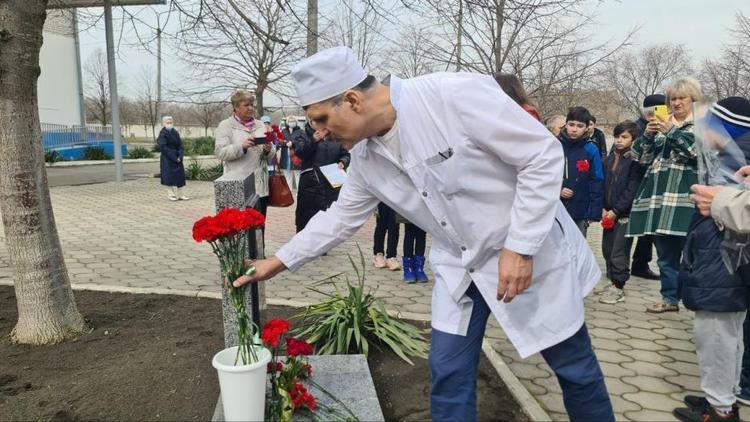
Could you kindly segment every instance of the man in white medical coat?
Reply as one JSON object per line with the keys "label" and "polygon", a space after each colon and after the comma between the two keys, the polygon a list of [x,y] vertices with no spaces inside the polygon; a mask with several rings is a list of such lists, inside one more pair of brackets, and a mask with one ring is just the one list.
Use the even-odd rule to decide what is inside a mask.
{"label": "man in white medical coat", "polygon": [[563,171],[563,153],[558,141],[542,126],[504,94],[491,76],[465,73],[437,73],[404,81],[392,76],[388,85],[380,83],[362,69],[351,50],[343,46],[319,52],[296,65],[292,72],[300,102],[316,129],[341,141],[351,151],[350,173],[337,201],[327,211],[317,214],[307,226],[269,259],[256,261],[250,274],[235,281],[237,285],[269,279],[285,269],[293,271],[354,235],[381,201],[433,236],[430,260],[435,276],[432,306],[432,336],[429,363],[432,372],[431,411],[433,420],[476,420],[476,374],[487,318],[492,312],[522,357],[541,352],[561,383],[565,405],[571,420],[614,420],[611,404],[584,322],[583,299],[598,281],[601,273],[586,242],[558,199]]}

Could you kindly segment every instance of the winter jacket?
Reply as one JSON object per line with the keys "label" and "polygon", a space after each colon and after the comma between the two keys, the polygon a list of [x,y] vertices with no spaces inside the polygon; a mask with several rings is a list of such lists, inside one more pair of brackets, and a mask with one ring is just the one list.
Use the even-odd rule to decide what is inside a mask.
{"label": "winter jacket", "polygon": [[665,134],[658,133],[651,137],[641,136],[636,140],[631,149],[634,159],[648,168],[637,193],[631,211],[627,235],[632,237],[650,234],[685,236],[695,211],[694,204],[689,198],[691,185],[697,183],[697,154],[694,146],[695,140],[692,121],[686,121],[680,125],[676,124]]}
{"label": "winter jacket", "polygon": [[593,133],[590,139],[596,146],[602,159],[603,160],[607,155],[606,136],[602,130],[595,128]]}
{"label": "winter jacket", "polygon": [[611,210],[619,217],[625,217],[629,215],[631,207],[642,178],[645,171],[645,167],[639,164],[631,158],[629,150],[621,152],[613,148],[613,152],[604,160],[604,189],[603,208],[608,211]]}
{"label": "winter jacket", "polygon": [[686,239],[679,276],[681,286],[681,294],[684,305],[689,309],[695,311],[699,310],[715,312],[740,312],[747,310],[748,288],[750,280],[750,265],[741,266],[733,275],[729,273],[723,261],[720,250],[723,233],[712,218],[702,216],[696,213],[691,222]]}
{"label": "winter jacket", "polygon": [[574,193],[573,197],[569,199],[561,199],[571,217],[575,220],[600,220],[603,202],[603,174],[599,151],[594,143],[588,139],[570,140],[564,130],[560,133],[560,141],[563,147],[565,159],[563,182],[562,187],[571,189]]}
{"label": "winter jacket", "polygon": [[326,139],[316,142],[313,137],[314,130],[307,125],[304,130],[294,132],[292,140],[295,153],[302,161],[301,169],[303,170],[315,167],[319,167],[339,162],[343,162],[345,166],[349,166],[350,154],[340,143]]}

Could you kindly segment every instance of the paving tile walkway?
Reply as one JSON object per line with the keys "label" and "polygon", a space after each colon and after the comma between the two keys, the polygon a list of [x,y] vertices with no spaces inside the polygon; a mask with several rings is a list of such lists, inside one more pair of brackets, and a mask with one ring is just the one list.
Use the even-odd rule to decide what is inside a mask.
{"label": "paving tile walkway", "polygon": [[[189,232],[195,220],[214,211],[213,184],[204,182],[191,182],[188,186],[191,201],[169,202],[157,179],[140,179],[121,184],[109,183],[91,185],[54,187],[51,191],[56,221],[72,283],[80,287],[104,286],[188,293],[219,292],[217,264],[207,245],[194,243]],[[682,395],[700,389],[692,333],[692,313],[683,309],[678,313],[657,315],[645,313],[644,309],[658,294],[658,282],[634,278],[626,285],[626,301],[616,305],[600,305],[593,296],[586,299],[586,319],[597,355],[603,368],[618,420],[673,420],[670,409],[680,405]],[[400,279],[401,273],[372,269],[370,262],[374,219],[370,220],[353,238],[294,274],[285,273],[266,286],[268,301],[303,304],[314,303],[324,296],[308,289],[314,282],[339,273],[354,278],[347,253],[358,259],[358,246],[362,248],[368,267],[367,279],[389,306],[413,317],[430,318],[431,284],[405,285]],[[493,349],[553,420],[566,420],[560,389],[551,371],[538,355],[521,361],[492,318],[486,338]],[[294,234],[294,209],[270,208],[267,230],[267,251],[269,256]],[[0,284],[12,284],[4,235],[0,232]],[[600,251],[601,230],[593,225],[589,232],[590,243],[603,267]]]}

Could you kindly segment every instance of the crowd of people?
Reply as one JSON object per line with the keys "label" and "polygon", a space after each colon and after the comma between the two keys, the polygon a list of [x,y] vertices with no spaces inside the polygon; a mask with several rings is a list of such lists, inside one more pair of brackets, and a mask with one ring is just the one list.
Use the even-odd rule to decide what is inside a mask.
{"label": "crowd of people", "polygon": [[[740,166],[750,162],[750,100],[738,97],[729,97],[714,103],[702,118],[705,138],[725,133],[722,140],[695,137],[696,105],[704,99],[698,80],[687,77],[672,82],[664,95],[654,94],[644,97],[642,112],[636,119],[619,122],[613,129],[614,146],[607,152],[604,135],[595,125],[595,117],[584,107],[571,107],[566,116],[550,116],[543,123],[561,142],[565,159],[560,199],[583,236],[592,222],[600,221],[603,231],[601,242],[606,276],[611,285],[599,292],[599,303],[615,304],[625,300],[624,287],[631,274],[630,256],[634,237],[639,243],[633,258],[632,274],[661,280],[660,299],[644,310],[653,313],[678,312],[680,301],[695,314],[693,331],[704,397],[688,395],[683,399],[687,407],[674,409],[673,414],[682,421],[739,421],[738,401],[750,405],[750,323],[747,317],[750,281],[750,268],[745,260],[731,267],[723,257],[725,227],[736,232],[749,231],[738,222],[750,218],[748,196],[740,190],[728,188],[734,202],[726,202],[719,211],[710,205],[696,207],[699,192],[705,192],[711,169],[699,169],[699,161],[710,167],[712,158],[701,157],[701,142],[716,150],[714,161],[736,173],[735,182],[742,187],[750,168]],[[536,119],[540,118],[518,87],[506,89],[507,77],[496,77],[502,88]],[[648,265],[653,244],[656,250],[659,275],[653,274]],[[740,152],[738,157],[727,152],[733,149]]]}
{"label": "crowd of people", "polygon": [[[737,189],[703,186],[714,184],[702,175],[700,145],[707,142],[719,151],[712,159],[723,163],[722,151],[734,148],[744,156],[736,166],[738,187],[750,173],[750,126],[750,100],[733,96],[714,103],[702,117],[726,135],[721,142],[697,137],[695,105],[704,100],[699,82],[689,77],[674,80],[664,94],[646,95],[640,116],[617,123],[612,130],[613,145],[608,150],[605,133],[596,126],[596,118],[583,106],[571,107],[565,116],[555,115],[542,120],[516,76],[498,73],[493,77],[504,93],[558,140],[562,153],[561,184],[556,187],[562,209],[568,213],[574,233],[585,243],[590,223],[599,222],[603,229],[601,243],[608,286],[599,293],[599,302],[612,305],[626,300],[625,287],[631,275],[660,281],[660,298],[644,310],[651,313],[679,312],[679,303],[695,312],[694,333],[704,397],[685,396],[686,407],[673,410],[676,417],[686,421],[739,421],[738,400],[750,405],[750,357],[743,352],[750,349],[750,321],[746,321],[750,270],[746,261],[733,267],[726,263],[723,240],[726,229],[742,234],[750,231],[749,194]],[[388,95],[406,82],[397,80],[394,89],[363,74],[357,65],[349,64],[356,74],[351,81],[330,80],[330,97],[304,98],[307,80],[304,72],[296,74],[297,89],[310,117],[301,128],[293,115],[274,126],[266,115],[256,121],[253,111],[253,96],[240,90],[231,97],[234,113],[216,130],[216,154],[225,164],[225,172],[238,168],[256,175],[256,191],[262,197],[260,208],[266,214],[269,164],[289,174],[299,170],[295,226],[300,234],[271,259],[256,262],[258,273],[237,283],[267,279],[286,268],[295,268],[326,250],[364,222],[359,205],[376,213],[372,266],[402,272],[405,283],[429,281],[425,271],[426,228],[438,239],[440,263],[433,263],[433,269],[445,268],[435,293],[445,307],[451,294],[470,298],[478,307],[462,317],[461,328],[434,319],[453,317],[433,314],[433,361],[435,350],[452,350],[454,330],[482,334],[488,314],[518,317],[495,308],[477,282],[476,274],[464,278],[460,286],[446,279],[470,261],[466,245],[452,245],[463,232],[480,237],[473,220],[446,213],[440,207],[451,207],[453,196],[472,195],[462,181],[444,178],[460,176],[449,157],[459,153],[472,160],[472,152],[457,144],[426,158],[419,177],[430,183],[440,183],[445,202],[434,202],[426,187],[414,186],[428,207],[384,188],[391,181],[365,184],[359,177],[375,179],[390,174],[408,186],[404,171],[400,135],[409,131],[392,111],[400,105]],[[502,118],[514,117],[505,123],[488,122],[487,142],[474,133],[479,150],[500,158],[497,178],[512,174],[546,191],[545,170],[538,160],[552,160],[554,154],[535,125],[506,108]],[[586,379],[588,401],[602,404],[597,414],[607,420],[612,412],[595,358],[581,350],[591,348],[585,324],[576,332],[565,332],[556,345],[540,340],[531,347],[541,352],[556,373],[565,393],[568,412],[586,412],[566,399],[574,389],[568,382]],[[327,117],[314,117],[324,106],[332,114],[347,94],[350,101],[370,101],[376,109],[358,109],[356,103],[348,103],[353,113],[374,119],[361,128],[374,141],[361,150],[372,148],[379,156],[369,156],[367,165],[384,169],[387,173],[357,172],[343,204],[333,208],[341,189],[331,184],[319,168],[333,164],[348,170],[353,158],[351,148],[359,139],[333,134],[357,123],[332,123]],[[524,261],[556,259],[544,254],[547,232],[532,243],[511,230],[499,255],[498,301],[508,302],[528,288],[532,273]],[[524,286],[503,285],[503,259],[529,274]],[[434,377],[452,379],[445,369],[457,364],[456,359],[431,362]],[[522,142],[522,137],[542,150],[511,151],[499,149],[508,142]],[[540,199],[532,185],[512,192],[527,205]],[[456,414],[454,410],[440,409],[440,387],[433,384],[433,415]],[[555,218],[568,245],[578,245],[559,215]],[[479,103],[501,104],[504,99],[476,92]],[[418,85],[429,78],[410,84],[408,89],[430,92],[436,85]],[[405,232],[402,259],[396,257],[401,223]],[[477,110],[459,105],[456,110],[483,121]],[[580,284],[593,273],[585,264],[577,270]],[[557,359],[575,350],[579,352],[566,368]],[[304,231],[315,215],[329,208],[333,210],[315,221],[315,230]],[[504,326],[518,345],[525,334]],[[654,247],[659,271],[657,275],[649,265]],[[521,213],[514,200],[503,213]],[[181,153],[167,154],[168,162],[181,162]],[[350,52],[333,50],[327,54],[338,54],[350,61]],[[550,213],[540,201],[537,218]],[[477,312],[483,313],[475,325],[467,325]],[[525,166],[533,167],[540,177],[530,177]],[[320,245],[304,243],[314,238],[324,242]],[[178,178],[170,186],[180,187],[185,181]],[[483,185],[490,193],[497,194],[491,184]],[[165,143],[172,136],[165,125]],[[378,126],[378,119],[388,120],[388,125]],[[464,84],[459,75],[451,83]],[[475,78],[472,83],[482,85],[486,81]],[[481,207],[483,195],[473,201]],[[446,284],[456,292],[442,291]],[[170,193],[181,200],[179,190]],[[493,236],[492,228],[481,236]],[[400,214],[416,219],[414,224]],[[533,225],[523,226],[531,234]]]}

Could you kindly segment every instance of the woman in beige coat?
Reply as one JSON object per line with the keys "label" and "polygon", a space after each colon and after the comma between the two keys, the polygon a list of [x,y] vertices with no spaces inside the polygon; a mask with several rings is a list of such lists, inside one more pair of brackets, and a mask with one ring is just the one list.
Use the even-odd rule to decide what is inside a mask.
{"label": "woman in beige coat", "polygon": [[215,155],[224,162],[224,174],[231,172],[237,172],[244,175],[255,174],[255,191],[260,196],[259,211],[265,216],[269,199],[268,170],[267,159],[275,154],[275,148],[269,140],[263,144],[255,144],[259,138],[265,138],[265,129],[263,123],[254,118],[254,96],[245,90],[238,90],[231,97],[231,101],[234,112],[232,116],[220,122],[216,131],[215,148]]}

